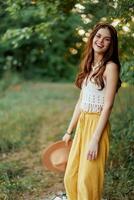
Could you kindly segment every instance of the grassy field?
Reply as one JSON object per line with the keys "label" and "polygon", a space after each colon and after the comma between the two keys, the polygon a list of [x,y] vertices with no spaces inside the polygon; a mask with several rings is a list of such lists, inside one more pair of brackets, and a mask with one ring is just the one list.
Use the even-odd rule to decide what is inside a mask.
{"label": "grassy field", "polygon": [[[1,92],[0,99],[0,200],[40,200],[46,197],[53,192],[54,193],[59,190],[64,191],[63,180],[63,174],[50,172],[43,169],[41,161],[41,153],[44,148],[54,141],[56,141],[62,138],[71,118],[75,104],[79,95],[79,91],[74,85],[67,83],[62,84],[60,83],[25,82],[24,83],[11,85],[5,90]],[[104,197],[111,200],[131,200],[134,194],[132,189],[133,181],[132,175],[133,165],[132,155],[134,149],[133,145],[134,127],[134,113],[132,109],[134,100],[133,87],[129,88],[122,88],[116,98],[115,104],[110,119],[112,127],[110,150],[110,155],[106,172],[106,180],[105,184]]]}

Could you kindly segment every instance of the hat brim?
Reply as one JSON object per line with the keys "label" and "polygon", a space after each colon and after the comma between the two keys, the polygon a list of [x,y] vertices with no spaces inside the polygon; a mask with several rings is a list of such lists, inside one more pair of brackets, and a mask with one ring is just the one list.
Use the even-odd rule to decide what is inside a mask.
{"label": "hat brim", "polygon": [[42,163],[44,167],[45,168],[52,171],[57,172],[64,172],[66,167],[66,166],[62,168],[60,166],[59,168],[54,166],[51,161],[50,158],[52,153],[56,150],[61,148],[65,148],[67,152],[69,152],[72,144],[72,140],[70,140],[67,146],[64,141],[59,141],[52,144],[47,147],[47,148],[43,150],[42,155]]}

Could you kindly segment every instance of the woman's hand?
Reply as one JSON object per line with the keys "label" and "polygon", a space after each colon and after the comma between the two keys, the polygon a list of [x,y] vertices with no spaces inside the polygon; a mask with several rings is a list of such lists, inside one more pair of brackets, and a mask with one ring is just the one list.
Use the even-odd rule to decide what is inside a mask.
{"label": "woman's hand", "polygon": [[62,140],[65,141],[66,145],[68,145],[70,140],[71,140],[71,135],[70,135],[66,133],[63,137]]}
{"label": "woman's hand", "polygon": [[92,138],[90,142],[89,141],[87,156],[87,160],[93,160],[97,158],[98,150],[98,141],[94,138]]}

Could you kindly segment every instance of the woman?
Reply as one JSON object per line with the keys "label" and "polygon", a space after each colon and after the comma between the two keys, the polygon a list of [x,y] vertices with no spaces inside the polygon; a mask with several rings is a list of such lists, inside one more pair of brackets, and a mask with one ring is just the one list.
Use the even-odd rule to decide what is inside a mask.
{"label": "woman", "polygon": [[66,132],[62,139],[67,145],[71,137],[72,131],[76,126],[76,131],[74,137],[69,156],[64,178],[64,182],[67,198],[69,200],[101,200],[103,189],[105,165],[108,158],[109,150],[109,135],[111,130],[111,126],[109,120],[110,115],[114,102],[115,96],[118,90],[121,85],[120,74],[120,64],[118,54],[118,42],[117,33],[114,27],[107,23],[98,23],[94,28],[90,35],[84,51],[81,63],[81,70],[77,76],[75,84],[81,89],[80,96],[77,103],[73,114],[72,119]]}

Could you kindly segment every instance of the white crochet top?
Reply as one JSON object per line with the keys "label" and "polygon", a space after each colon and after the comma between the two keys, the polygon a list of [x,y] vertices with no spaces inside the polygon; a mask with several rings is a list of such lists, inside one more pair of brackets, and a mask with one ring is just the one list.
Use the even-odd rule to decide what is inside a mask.
{"label": "white crochet top", "polygon": [[104,86],[103,90],[99,90],[96,88],[100,88],[102,87],[98,87],[96,83],[94,81],[92,77],[92,79],[87,81],[87,86],[86,83],[86,78],[85,78],[82,84],[82,99],[80,107],[82,111],[91,112],[99,112],[99,114],[102,110],[104,104],[104,100],[105,88],[106,82],[104,78]]}

